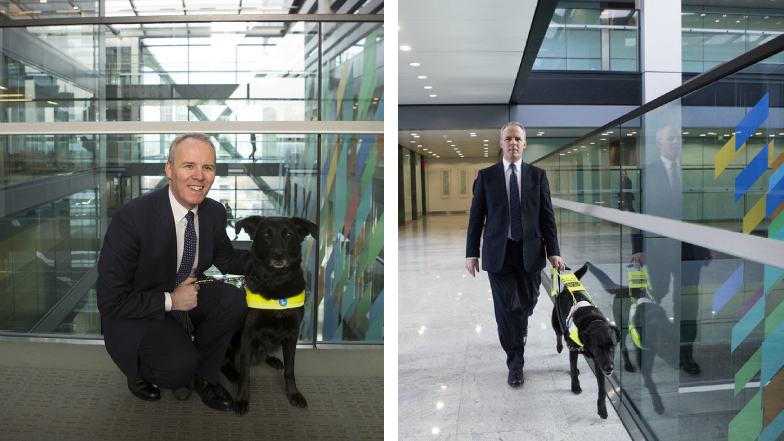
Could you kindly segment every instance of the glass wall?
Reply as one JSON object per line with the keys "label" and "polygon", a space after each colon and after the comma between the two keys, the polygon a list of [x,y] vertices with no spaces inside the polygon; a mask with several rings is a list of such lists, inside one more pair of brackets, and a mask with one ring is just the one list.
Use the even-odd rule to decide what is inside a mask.
{"label": "glass wall", "polygon": [[633,9],[614,9],[610,8],[596,9],[556,8],[533,66],[534,70],[628,71],[634,72],[638,71],[638,34],[638,11]]}
{"label": "glass wall", "polygon": [[[780,349],[784,341],[784,285],[784,266],[771,263],[781,256],[781,241],[784,237],[784,155],[780,141],[784,136],[784,92],[780,73],[760,74],[760,68],[781,56],[780,49],[764,60],[643,114],[587,136],[536,163],[548,172],[555,204],[561,249],[574,270],[588,261],[590,269],[582,281],[601,310],[623,329],[611,382],[629,423],[639,426],[648,439],[689,440],[781,439],[784,434],[784,372]],[[729,89],[745,91],[718,101],[714,97]]]}
{"label": "glass wall", "polygon": [[[209,197],[222,203],[230,215],[225,229],[237,248],[250,246],[246,233],[233,231],[236,220],[254,214],[304,217],[320,224],[319,239],[305,241],[303,260],[310,292],[300,336],[302,342],[383,342],[383,334],[383,62],[383,15],[376,18],[339,22],[291,21],[217,22],[112,24],[3,28],[3,58],[0,67],[0,122],[38,123],[29,134],[4,134],[0,123],[0,193],[0,221],[4,226],[0,306],[0,331],[21,334],[66,334],[72,337],[98,338],[100,322],[95,303],[95,266],[105,230],[114,212],[129,200],[167,185],[164,168],[171,139],[200,123],[215,123],[211,136],[217,150],[218,170]],[[332,121],[378,122],[375,134],[359,135],[322,124],[314,131],[309,125]],[[130,122],[152,123],[171,122],[179,131],[159,134],[141,126],[144,133],[127,133],[120,124]],[[76,133],[65,123],[93,123],[94,132]],[[230,124],[259,122],[241,130]],[[15,8],[16,2],[0,2],[0,8]],[[77,2],[86,12],[88,2]]]}
{"label": "glass wall", "polygon": [[[767,11],[731,12],[711,12],[684,6],[682,17],[682,72],[699,73],[709,70],[757,47],[784,33],[784,13]],[[762,68],[766,65],[784,63],[784,55],[779,54],[760,64],[758,68]]]}

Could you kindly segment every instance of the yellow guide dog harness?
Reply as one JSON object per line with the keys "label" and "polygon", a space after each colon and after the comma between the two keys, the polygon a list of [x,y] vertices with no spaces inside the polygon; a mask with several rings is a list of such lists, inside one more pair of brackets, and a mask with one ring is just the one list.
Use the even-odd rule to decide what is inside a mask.
{"label": "yellow guide dog harness", "polygon": [[271,310],[278,310],[291,309],[303,306],[305,301],[305,291],[303,290],[302,292],[291,297],[278,299],[269,299],[264,297],[260,294],[252,292],[245,285],[246,298],[247,304],[249,308]]}
{"label": "yellow guide dog harness", "polygon": [[[587,290],[580,282],[574,274],[559,274],[556,268],[552,268],[552,273],[551,296],[555,297],[559,294],[555,286],[559,284],[558,279],[563,282],[572,297],[573,305],[569,312],[565,321],[570,339],[579,346],[581,352],[585,348],[579,337],[579,331],[573,319],[574,313],[580,308],[588,306],[594,306],[589,295]],[[578,302],[573,294],[578,291],[583,292],[589,300],[582,300]]]}
{"label": "yellow guide dog harness", "polygon": [[[637,308],[639,304],[648,303],[653,303],[648,293],[651,291],[648,274],[647,267],[644,266],[638,270],[632,271],[628,271],[628,282],[629,296],[632,302],[629,313],[628,326],[631,338],[636,347],[640,349],[644,349],[639,331],[635,324],[637,317]],[[637,299],[632,294],[632,289],[645,289],[646,296]]]}

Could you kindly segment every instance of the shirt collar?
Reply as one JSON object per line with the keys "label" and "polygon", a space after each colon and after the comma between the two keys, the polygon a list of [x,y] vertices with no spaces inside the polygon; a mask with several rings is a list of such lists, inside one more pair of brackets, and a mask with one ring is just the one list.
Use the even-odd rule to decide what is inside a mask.
{"label": "shirt collar", "polygon": [[[179,203],[174,196],[170,186],[168,191],[170,203],[172,211],[174,218],[175,224],[181,221],[187,214],[189,210],[188,210]],[[198,215],[198,205],[191,210],[194,214],[194,217]]]}
{"label": "shirt collar", "polygon": [[668,171],[672,168],[673,165],[677,165],[677,162],[671,160],[663,156],[660,156],[660,158],[663,163]]}
{"label": "shirt collar", "polygon": [[[509,165],[512,163],[504,158],[502,158],[503,163],[504,165],[504,169],[505,171],[509,169]],[[516,166],[516,170],[520,171],[521,170],[522,158],[521,158],[514,162]]]}

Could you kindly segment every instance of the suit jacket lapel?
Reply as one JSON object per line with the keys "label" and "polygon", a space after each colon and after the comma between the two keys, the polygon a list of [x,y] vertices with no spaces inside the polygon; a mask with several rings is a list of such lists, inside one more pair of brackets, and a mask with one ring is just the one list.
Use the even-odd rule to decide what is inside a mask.
{"label": "suit jacket lapel", "polygon": [[166,265],[164,274],[171,275],[171,284],[175,281],[177,270],[177,251],[176,232],[169,195],[169,188],[167,184],[156,196],[153,210],[158,217],[162,232],[161,236],[162,240],[161,246],[163,247]]}
{"label": "suit jacket lapel", "polygon": [[196,271],[197,275],[202,273],[210,264],[206,263],[212,261],[208,257],[208,250],[211,250],[213,246],[211,233],[212,229],[211,220],[206,213],[205,205],[200,205],[198,212],[199,214],[198,249],[199,247],[198,263]]}

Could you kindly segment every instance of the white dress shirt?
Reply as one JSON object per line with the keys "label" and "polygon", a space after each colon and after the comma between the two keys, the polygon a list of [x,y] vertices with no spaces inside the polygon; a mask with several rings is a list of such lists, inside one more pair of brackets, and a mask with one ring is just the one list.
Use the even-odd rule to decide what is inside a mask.
{"label": "white dress shirt", "polygon": [[[185,235],[185,231],[187,226],[187,221],[186,216],[189,210],[182,206],[175,198],[170,187],[169,190],[169,198],[175,225],[177,248],[177,263],[176,269],[179,270],[183,255]],[[194,226],[197,239],[196,250],[198,250],[199,224],[198,205],[191,210],[194,214]],[[172,305],[171,296],[169,292],[165,292],[165,311],[171,311]],[[197,251],[193,262],[192,273],[198,265],[198,251]]]}

